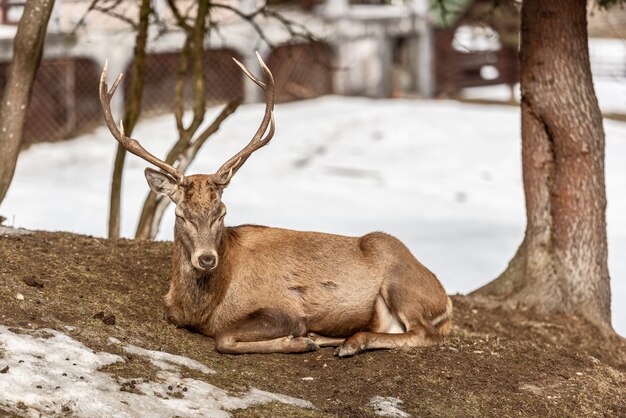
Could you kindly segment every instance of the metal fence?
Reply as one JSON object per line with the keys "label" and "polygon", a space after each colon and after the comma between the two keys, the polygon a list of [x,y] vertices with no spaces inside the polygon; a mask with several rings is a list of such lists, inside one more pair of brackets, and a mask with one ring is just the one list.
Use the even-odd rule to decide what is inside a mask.
{"label": "metal fence", "polygon": [[[92,60],[78,57],[43,60],[37,74],[26,119],[23,146],[27,147],[34,143],[56,141],[72,137],[102,125],[102,120],[97,90],[101,67]],[[276,79],[276,101],[281,102],[315,97],[333,92],[332,84],[333,72],[333,54],[331,49],[321,44],[296,44],[279,46],[271,52],[267,62]],[[146,57],[146,69],[144,90],[142,100],[142,116],[152,116],[172,112],[177,64],[179,53],[169,53],[151,54]],[[241,59],[235,51],[227,49],[210,49],[204,53],[204,69],[207,107],[244,97],[244,75],[233,66],[231,56]],[[0,63],[0,91],[4,88],[7,81],[9,63]],[[124,94],[128,94],[129,82],[125,79]],[[184,96],[190,104],[191,94],[188,90]]]}

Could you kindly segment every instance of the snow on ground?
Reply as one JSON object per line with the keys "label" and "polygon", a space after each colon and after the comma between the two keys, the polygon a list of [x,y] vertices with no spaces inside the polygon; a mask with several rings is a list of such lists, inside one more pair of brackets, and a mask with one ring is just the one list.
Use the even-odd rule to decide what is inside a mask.
{"label": "snow on ground", "polygon": [[[199,362],[189,358],[158,351],[149,350],[132,345],[127,345],[123,347],[126,352],[148,358],[150,362],[160,369],[167,370],[172,370],[178,368],[175,366],[183,366],[200,371],[205,374],[212,374],[216,372]],[[114,337],[110,337],[109,341],[115,344],[121,344],[121,342]]]}
{"label": "snow on ground", "polygon": [[[252,156],[234,178],[222,197],[228,209],[227,225],[249,223],[358,236],[374,230],[382,230],[398,236],[422,262],[437,274],[449,292],[470,292],[501,273],[523,238],[525,219],[521,174],[519,112],[516,107],[471,105],[448,101],[374,100],[359,98],[330,97],[276,106],[277,131],[272,143]],[[106,234],[107,200],[115,142],[105,127],[70,142],[36,145],[21,155],[14,180],[0,212],[17,226],[36,229],[63,230],[102,236]],[[626,202],[626,123],[606,121],[609,249],[609,263],[612,276],[614,324],[618,331],[626,335],[626,305],[617,302],[626,300]],[[189,173],[213,172],[248,141],[261,120],[263,105],[243,105],[204,148]],[[142,201],[148,190],[142,171],[148,164],[134,156],[128,156],[125,173],[122,233],[132,237]],[[153,153],[163,156],[175,137],[175,123],[171,114],[139,123],[134,135]],[[174,218],[171,206],[166,214],[159,239],[171,239]]]}
{"label": "snow on ground", "polygon": [[[125,350],[150,359],[158,358],[160,362],[154,364],[162,370],[157,375],[159,382],[148,380],[116,380],[111,374],[98,370],[105,366],[125,360],[120,356],[104,352],[95,352],[64,333],[48,329],[37,330],[11,329],[0,326],[0,352],[2,377],[0,381],[0,407],[21,416],[31,417],[71,415],[81,417],[110,416],[120,417],[170,417],[174,416],[197,417],[228,417],[230,411],[274,401],[289,404],[303,408],[314,408],[310,402],[287,396],[263,391],[253,388],[239,396],[233,395],[224,390],[200,380],[181,377],[177,365],[183,365],[205,373],[213,371],[191,359],[132,346],[122,346]],[[113,339],[112,344],[121,344]]]}
{"label": "snow on ground", "polygon": [[[611,113],[626,114],[626,78],[600,78],[598,77],[594,79],[594,86],[601,110],[605,113]],[[511,100],[511,91],[509,86],[501,84],[492,86],[466,88],[462,90],[461,97],[465,99],[478,99],[502,101],[505,102]],[[514,98],[519,104],[520,97],[519,83],[514,88]],[[624,70],[626,73],[626,65]]]}
{"label": "snow on ground", "polygon": [[375,396],[370,400],[370,404],[374,409],[375,414],[380,416],[391,417],[409,417],[409,415],[400,408],[404,401],[394,397],[387,397]]}

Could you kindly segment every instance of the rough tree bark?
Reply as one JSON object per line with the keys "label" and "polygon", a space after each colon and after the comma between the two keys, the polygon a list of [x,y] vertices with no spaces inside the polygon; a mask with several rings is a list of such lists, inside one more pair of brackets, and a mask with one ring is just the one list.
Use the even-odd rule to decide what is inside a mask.
{"label": "rough tree bark", "polygon": [[[141,105],[144,82],[144,74],[146,49],[148,36],[149,19],[152,12],[151,4],[151,0],[141,0],[139,23],[137,30],[136,42],[134,52],[134,60],[131,69],[131,77],[127,80],[131,80],[130,94],[125,106],[125,110],[123,120],[124,127],[128,136],[131,136],[135,125],[139,117],[141,110]],[[126,150],[118,143],[111,183],[111,189],[109,210],[108,233],[108,238],[120,238],[121,189]]]}
{"label": "rough tree bark", "polygon": [[527,219],[525,237],[515,256],[500,277],[478,290],[474,294],[499,298],[516,304],[520,303],[546,313],[568,313],[583,316],[607,332],[611,332],[610,297],[610,281],[607,263],[606,206],[604,167],[605,138],[601,115],[592,82],[587,43],[586,0],[523,0],[522,5],[522,21],[520,54],[521,72],[522,163]]}
{"label": "rough tree bark", "polygon": [[7,192],[13,176],[22,140],[24,122],[29,103],[33,82],[41,60],[46,31],[51,12],[54,5],[54,0],[31,0],[26,2],[22,18],[19,23],[13,45],[13,60],[9,70],[9,74],[0,105],[0,203],[4,198]]}

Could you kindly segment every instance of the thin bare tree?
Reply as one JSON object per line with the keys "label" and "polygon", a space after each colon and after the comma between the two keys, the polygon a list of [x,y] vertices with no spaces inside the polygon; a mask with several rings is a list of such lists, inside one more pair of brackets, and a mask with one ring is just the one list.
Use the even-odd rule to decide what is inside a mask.
{"label": "thin bare tree", "polygon": [[[130,69],[131,77],[131,85],[129,89],[130,93],[126,102],[124,113],[123,122],[128,135],[132,135],[133,130],[141,112],[142,96],[145,77],[145,59],[149,25],[152,12],[151,4],[151,0],[141,0],[134,53],[134,59]],[[118,144],[116,154],[112,176],[111,183],[108,229],[108,238],[120,238],[120,233],[121,192],[122,186],[122,181],[126,151],[122,146]]]}
{"label": "thin bare tree", "polygon": [[9,73],[0,104],[0,203],[4,199],[11,183],[22,141],[23,129],[34,81],[41,60],[48,23],[55,0],[28,0],[25,5],[22,16],[18,25],[13,44],[13,59],[9,69]]}

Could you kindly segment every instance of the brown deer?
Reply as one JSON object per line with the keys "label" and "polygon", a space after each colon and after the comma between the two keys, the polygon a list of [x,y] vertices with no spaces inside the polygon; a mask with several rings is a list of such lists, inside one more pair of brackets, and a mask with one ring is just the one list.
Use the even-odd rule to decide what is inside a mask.
{"label": "brown deer", "polygon": [[176,216],[172,276],[169,291],[165,297],[168,320],[177,325],[194,329],[214,339],[219,353],[295,353],[311,351],[326,346],[336,346],[335,354],[343,357],[374,349],[408,348],[436,344],[451,331],[452,305],[437,277],[423,266],[398,239],[379,231],[360,237],[350,237],[312,232],[305,232],[251,225],[224,227],[226,208],[220,197],[230,180],[252,153],[269,143],[274,133],[274,79],[269,69],[257,54],[267,82],[262,82],[235,60],[247,76],[265,91],[266,99],[265,113],[260,126],[247,146],[220,167],[216,173],[186,176],[176,168],[151,155],[135,140],[126,136],[121,125],[119,130],[112,117],[110,101],[121,80],[120,74],[109,91],[106,81],[106,64],[100,80],[100,98],[105,119],[112,134],[127,150],[163,170],[146,169],[145,174],[150,188],[156,193],[167,195],[175,204]]}

